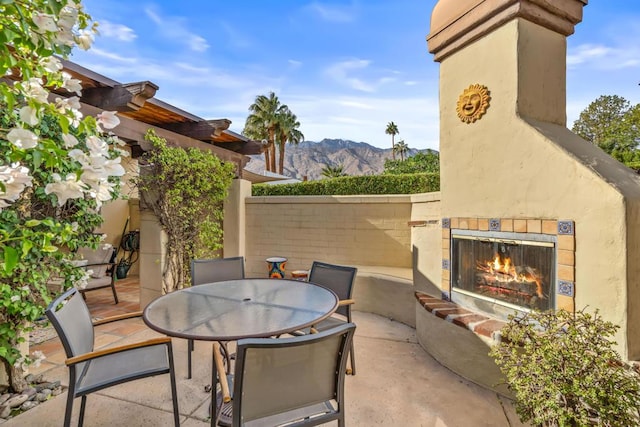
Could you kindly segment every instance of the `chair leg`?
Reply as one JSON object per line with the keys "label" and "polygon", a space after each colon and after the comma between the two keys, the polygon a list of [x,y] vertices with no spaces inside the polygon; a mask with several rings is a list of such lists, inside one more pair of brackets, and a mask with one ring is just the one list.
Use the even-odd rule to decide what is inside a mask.
{"label": "chair leg", "polygon": [[351,345],[350,350],[349,360],[350,358],[351,371],[351,375],[355,375],[356,373],[355,358],[354,349],[354,345],[352,341]]}
{"label": "chair leg", "polygon": [[119,302],[117,295],[117,294],[114,282],[111,286],[115,302],[115,304],[118,304]]}
{"label": "chair leg", "polygon": [[86,405],[87,396],[85,395],[83,395],[81,399],[81,407],[79,417],[79,421],[78,426],[81,427],[83,426],[84,417]]}
{"label": "chair leg", "polygon": [[191,379],[192,377],[192,353],[194,349],[194,341],[190,339],[188,341],[188,346],[187,350],[188,354],[188,370],[187,379]]}
{"label": "chair leg", "polygon": [[168,346],[168,354],[170,370],[169,375],[170,373],[170,378],[172,394],[172,398],[174,417],[174,425],[177,427],[180,425],[179,418],[179,411],[177,395],[177,390],[175,374],[172,347],[170,343]]}
{"label": "chair leg", "polygon": [[64,427],[70,427],[70,424],[73,407],[74,395],[74,390],[70,387],[68,390],[68,394],[66,406],[65,411]]}

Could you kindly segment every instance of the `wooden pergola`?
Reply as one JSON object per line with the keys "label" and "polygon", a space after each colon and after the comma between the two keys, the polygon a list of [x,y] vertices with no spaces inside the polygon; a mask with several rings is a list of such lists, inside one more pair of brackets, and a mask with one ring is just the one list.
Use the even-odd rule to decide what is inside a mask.
{"label": "wooden pergola", "polygon": [[[261,153],[261,142],[251,140],[228,129],[231,123],[229,119],[203,119],[160,100],[153,98],[159,86],[149,81],[126,83],[120,83],[67,60],[62,60],[64,71],[80,81],[82,86],[81,109],[82,114],[95,116],[103,111],[116,111],[121,123],[112,132],[130,146],[133,158],[137,158],[145,151],[150,150],[150,144],[143,138],[148,129],[153,129],[157,135],[167,140],[170,145],[185,147],[192,147],[211,151],[224,161],[236,163],[236,177],[242,177],[243,168],[249,160],[248,155]],[[56,96],[73,96],[65,91],[58,91]]]}

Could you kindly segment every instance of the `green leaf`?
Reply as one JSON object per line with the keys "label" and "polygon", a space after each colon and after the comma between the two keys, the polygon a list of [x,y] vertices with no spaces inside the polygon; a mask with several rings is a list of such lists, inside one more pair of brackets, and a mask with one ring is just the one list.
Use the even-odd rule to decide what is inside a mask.
{"label": "green leaf", "polygon": [[33,246],[33,242],[29,240],[23,240],[22,243],[22,258],[26,257],[29,252],[32,248]]}
{"label": "green leaf", "polygon": [[24,225],[27,227],[34,227],[40,224],[41,222],[40,220],[32,219],[27,221],[26,221]]}
{"label": "green leaf", "polygon": [[17,264],[19,259],[18,253],[14,248],[9,246],[5,246],[3,250],[4,252],[4,269],[6,273],[11,273]]}
{"label": "green leaf", "polygon": [[42,152],[38,150],[33,150],[32,152],[34,169],[39,169],[42,162]]}
{"label": "green leaf", "polygon": [[42,250],[43,252],[52,253],[57,251],[59,249],[55,246],[51,245],[44,245],[42,248]]}

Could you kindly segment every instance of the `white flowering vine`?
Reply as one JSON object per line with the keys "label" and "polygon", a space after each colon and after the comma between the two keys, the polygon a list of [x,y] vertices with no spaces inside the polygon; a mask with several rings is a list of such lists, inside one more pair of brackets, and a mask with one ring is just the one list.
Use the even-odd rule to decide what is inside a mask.
{"label": "white flowering vine", "polygon": [[89,49],[94,39],[95,27],[79,0],[0,0],[0,74],[6,78],[0,81],[0,357],[11,374],[11,385],[17,392],[25,385],[18,372],[31,359],[19,353],[20,332],[41,315],[51,298],[46,283],[54,276],[63,278],[65,287],[86,282],[86,271],[68,262],[76,249],[82,246],[97,246],[102,238],[92,232],[103,221],[98,212],[103,203],[118,197],[120,179],[125,173],[120,159],[123,142],[105,133],[119,124],[116,112],[104,112],[95,117],[86,117],[80,112],[82,89],[81,82],[64,71],[60,58],[66,58],[73,48]]}

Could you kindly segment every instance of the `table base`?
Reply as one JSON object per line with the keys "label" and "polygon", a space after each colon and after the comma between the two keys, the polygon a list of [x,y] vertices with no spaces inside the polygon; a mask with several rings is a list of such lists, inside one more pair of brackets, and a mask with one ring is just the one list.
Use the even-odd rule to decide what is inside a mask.
{"label": "table base", "polygon": [[[218,425],[224,427],[230,427],[232,423],[233,402],[229,402],[227,403],[223,403],[219,411]],[[217,402],[218,400],[218,396],[222,397],[219,393],[216,397]]]}
{"label": "table base", "polygon": [[[218,416],[218,421],[217,425],[224,427],[230,427],[232,422],[233,402],[223,403],[222,400],[222,393],[218,385],[218,389],[216,392],[216,407],[219,408],[217,412]],[[233,381],[233,376],[234,375],[230,374],[226,376],[231,388]],[[213,409],[210,402],[209,411],[209,416],[211,417],[213,411],[211,410]]]}

